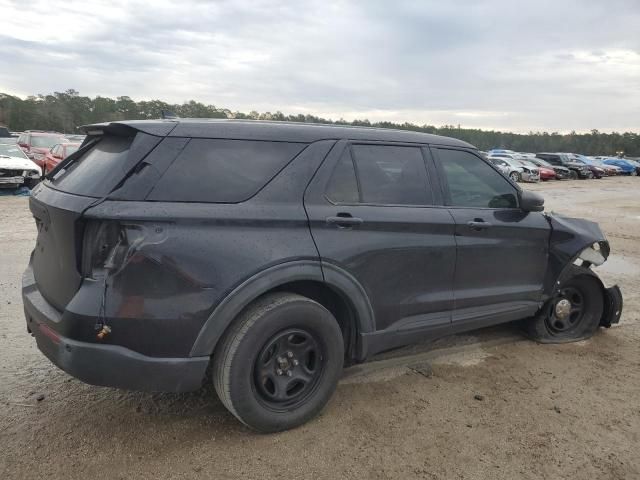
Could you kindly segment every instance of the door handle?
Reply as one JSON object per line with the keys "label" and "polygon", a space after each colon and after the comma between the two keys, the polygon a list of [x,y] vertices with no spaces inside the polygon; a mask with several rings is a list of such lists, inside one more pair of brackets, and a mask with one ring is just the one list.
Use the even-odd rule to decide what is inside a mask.
{"label": "door handle", "polygon": [[331,216],[326,218],[326,223],[330,225],[335,225],[341,228],[356,226],[363,224],[363,219],[357,217],[353,217],[349,214],[339,214],[336,216]]}
{"label": "door handle", "polygon": [[467,225],[471,228],[475,230],[481,230],[486,229],[491,227],[491,223],[485,221],[481,219],[475,219],[472,221],[467,222]]}

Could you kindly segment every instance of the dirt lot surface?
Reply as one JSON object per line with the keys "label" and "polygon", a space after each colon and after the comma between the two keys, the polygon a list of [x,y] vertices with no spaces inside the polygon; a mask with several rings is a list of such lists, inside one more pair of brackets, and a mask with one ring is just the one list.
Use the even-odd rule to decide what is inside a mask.
{"label": "dirt lot surface", "polygon": [[511,326],[491,329],[389,354],[377,361],[347,370],[334,398],[320,417],[297,430],[274,435],[258,435],[241,426],[219,403],[211,386],[187,395],[133,393],[85,385],[55,368],[39,353],[32,338],[26,334],[20,297],[20,278],[35,240],[35,227],[28,210],[28,198],[0,197],[0,479],[55,478],[233,479],[237,478],[328,479],[342,478],[513,479],[640,479],[640,178],[611,178],[599,180],[548,183],[526,187],[544,193],[549,210],[599,221],[612,244],[612,258],[598,269],[606,282],[620,284],[626,301],[622,323],[582,343],[542,346],[526,340]]}

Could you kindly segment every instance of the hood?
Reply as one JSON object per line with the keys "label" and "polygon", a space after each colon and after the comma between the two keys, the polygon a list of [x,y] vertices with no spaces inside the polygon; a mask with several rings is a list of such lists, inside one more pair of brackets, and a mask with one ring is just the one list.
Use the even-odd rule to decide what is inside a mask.
{"label": "hood", "polygon": [[23,170],[32,170],[36,171],[41,175],[41,171],[40,167],[28,159],[19,157],[10,157],[0,156],[0,169]]}

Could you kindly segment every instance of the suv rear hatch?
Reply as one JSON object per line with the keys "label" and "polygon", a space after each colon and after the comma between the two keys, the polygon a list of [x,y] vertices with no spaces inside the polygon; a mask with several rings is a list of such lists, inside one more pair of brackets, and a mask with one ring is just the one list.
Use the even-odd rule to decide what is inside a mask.
{"label": "suv rear hatch", "polygon": [[162,138],[145,134],[131,128],[116,124],[116,127],[92,131],[83,144],[82,148],[59,164],[33,191],[30,201],[30,209],[35,219],[38,231],[36,246],[32,254],[31,262],[34,278],[41,295],[59,311],[63,311],[80,287],[82,280],[82,249],[85,227],[82,216],[85,211],[105,198],[129,176],[141,160],[159,143]]}

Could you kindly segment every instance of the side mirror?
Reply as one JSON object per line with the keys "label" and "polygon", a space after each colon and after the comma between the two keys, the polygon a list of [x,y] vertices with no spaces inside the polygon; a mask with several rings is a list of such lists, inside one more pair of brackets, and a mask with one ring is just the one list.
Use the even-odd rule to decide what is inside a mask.
{"label": "side mirror", "polygon": [[521,191],[519,196],[520,206],[521,209],[526,212],[540,212],[544,210],[544,198],[540,195],[534,192],[525,190]]}

